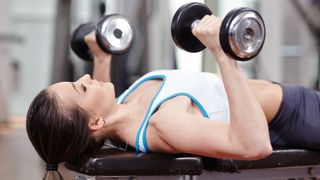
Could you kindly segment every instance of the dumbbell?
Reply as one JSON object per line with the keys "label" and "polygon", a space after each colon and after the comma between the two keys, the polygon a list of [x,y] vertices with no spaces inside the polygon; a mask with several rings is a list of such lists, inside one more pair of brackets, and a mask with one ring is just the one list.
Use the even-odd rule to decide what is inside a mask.
{"label": "dumbbell", "polygon": [[[241,61],[246,61],[252,59],[259,53],[263,46],[265,40],[266,32],[264,22],[260,14],[255,10],[248,8],[237,8],[229,12],[222,21],[219,34],[220,44],[223,50],[226,54],[234,59]],[[189,52],[199,52],[206,48],[192,33],[192,28],[206,15],[211,15],[212,11],[204,4],[196,2],[194,3],[189,3],[182,6],[176,11],[172,20],[171,29],[172,38],[177,46]]]}
{"label": "dumbbell", "polygon": [[132,27],[129,21],[124,17],[118,14],[111,14],[102,17],[99,21],[96,26],[92,23],[83,24],[78,27],[74,31],[71,36],[71,48],[77,56],[84,60],[93,61],[93,56],[85,41],[84,42],[84,37],[91,32],[95,30],[97,45],[104,51],[108,53],[116,55],[123,54],[127,52],[131,46],[133,41],[134,35]]}

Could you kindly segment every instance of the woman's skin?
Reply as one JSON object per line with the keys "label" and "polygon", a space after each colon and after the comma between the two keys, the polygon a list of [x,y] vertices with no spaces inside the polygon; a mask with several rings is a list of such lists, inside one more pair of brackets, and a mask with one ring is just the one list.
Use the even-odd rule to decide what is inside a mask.
{"label": "woman's skin", "polygon": [[[268,156],[272,151],[269,135],[268,126],[278,111],[282,96],[282,91],[279,85],[260,80],[248,80],[236,61],[227,57],[220,46],[218,37],[221,19],[213,16],[205,16],[193,30],[193,34],[212,52],[220,69],[221,75],[228,97],[230,112],[230,124],[204,118],[197,106],[186,96],[177,96],[163,103],[150,119],[147,131],[147,140],[148,146],[151,151],[171,153],[187,153],[213,157],[228,158],[250,160],[258,159]],[[78,104],[90,113],[91,117],[88,121],[88,125],[92,132],[92,135],[98,139],[103,138],[109,138],[127,143],[135,148],[136,135],[152,100],[160,88],[162,80],[152,80],[144,82],[127,97],[123,104],[116,104],[116,100],[113,86],[110,82],[110,67],[111,55],[104,53],[96,44],[94,31],[84,38],[94,55],[94,68],[93,79],[87,74],[74,83],[66,82],[58,83],[49,87],[50,91],[58,95],[62,103],[67,105]]]}

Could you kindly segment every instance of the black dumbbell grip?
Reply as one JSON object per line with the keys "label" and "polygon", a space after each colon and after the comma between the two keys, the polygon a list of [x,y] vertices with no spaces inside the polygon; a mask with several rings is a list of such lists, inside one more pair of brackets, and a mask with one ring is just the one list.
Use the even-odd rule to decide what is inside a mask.
{"label": "black dumbbell grip", "polygon": [[83,24],[78,27],[73,33],[71,39],[71,48],[75,54],[81,58],[81,59],[91,61],[93,60],[93,58],[92,54],[85,41],[84,42],[84,37],[91,32],[95,30],[95,26],[91,23],[86,23],[88,24]]}
{"label": "black dumbbell grip", "polygon": [[182,49],[183,49],[189,52],[197,52],[201,51],[206,48],[205,47],[192,33],[192,24],[195,25],[197,20],[203,19],[202,18],[206,15],[210,15],[213,13],[212,12],[209,8],[209,7],[202,3],[196,2],[192,2],[194,3],[189,3],[185,4],[178,9],[174,15],[172,20],[171,27],[171,31],[172,37],[176,45]]}

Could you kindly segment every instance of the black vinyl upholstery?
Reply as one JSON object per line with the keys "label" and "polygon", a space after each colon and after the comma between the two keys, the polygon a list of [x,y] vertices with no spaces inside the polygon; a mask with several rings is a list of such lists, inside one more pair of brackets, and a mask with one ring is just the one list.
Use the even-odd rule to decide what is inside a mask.
{"label": "black vinyl upholstery", "polygon": [[137,153],[134,151],[123,151],[116,149],[102,149],[92,154],[87,154],[82,156],[81,158],[74,162],[65,164],[66,167],[71,170],[83,174],[94,176],[116,176],[139,175],[200,175],[202,171],[202,162],[201,157],[192,155],[182,154],[175,155],[171,154],[153,153]]}
{"label": "black vinyl upholstery", "polygon": [[207,157],[202,158],[204,166],[204,169],[211,171],[224,172],[237,172],[240,170],[258,169],[277,168],[293,167],[302,166],[313,166],[317,165],[320,166],[320,152],[313,151],[309,150],[299,149],[278,149],[273,151],[273,153],[268,157],[264,159],[252,161],[233,160],[227,159],[221,159],[205,158]]}
{"label": "black vinyl upholstery", "polygon": [[183,154],[142,153],[137,153],[134,151],[122,151],[117,149],[103,148],[96,152],[91,154],[86,154],[76,161],[67,163],[65,165],[68,169],[82,174],[94,176],[120,176],[137,175],[150,176],[159,175],[163,176],[172,175],[200,175],[204,171],[231,172],[238,172],[242,170],[255,169],[278,168],[304,166],[320,166],[320,152],[300,149],[282,149],[274,150],[271,156],[264,159],[253,161],[248,161],[225,159],[219,159]]}

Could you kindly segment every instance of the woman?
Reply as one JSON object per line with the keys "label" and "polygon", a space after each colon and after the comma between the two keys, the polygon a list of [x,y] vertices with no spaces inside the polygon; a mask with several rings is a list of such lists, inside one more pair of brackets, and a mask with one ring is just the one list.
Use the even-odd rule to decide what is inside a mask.
{"label": "woman", "polygon": [[[269,155],[272,151],[270,139],[274,145],[314,148],[319,148],[320,140],[313,132],[320,130],[319,118],[314,126],[299,127],[301,115],[299,108],[301,93],[319,96],[315,93],[301,87],[282,85],[260,80],[248,80],[236,61],[225,55],[220,46],[218,37],[221,19],[213,16],[205,16],[193,30],[193,34],[213,53],[220,69],[222,80],[210,73],[193,73],[174,70],[168,71],[154,71],[142,77],[117,99],[115,98],[114,87],[110,82],[109,71],[111,56],[100,50],[96,43],[94,33],[88,35],[84,38],[94,56],[94,68],[93,79],[87,74],[75,82],[63,82],[55,84],[40,92],[30,106],[27,117],[27,129],[30,140],[41,157],[47,164],[47,170],[53,175],[59,162],[72,161],[85,151],[91,151],[99,148],[105,139],[126,144],[140,151],[149,151],[171,153],[188,153],[212,157],[251,160],[263,158]],[[301,128],[314,128],[309,133],[312,144],[301,137],[302,132]],[[315,111],[319,112],[319,105],[316,105]],[[293,119],[293,124],[286,121]],[[293,102],[292,97],[298,99]],[[270,125],[270,135],[268,125]],[[287,128],[286,123],[290,124]]]}

